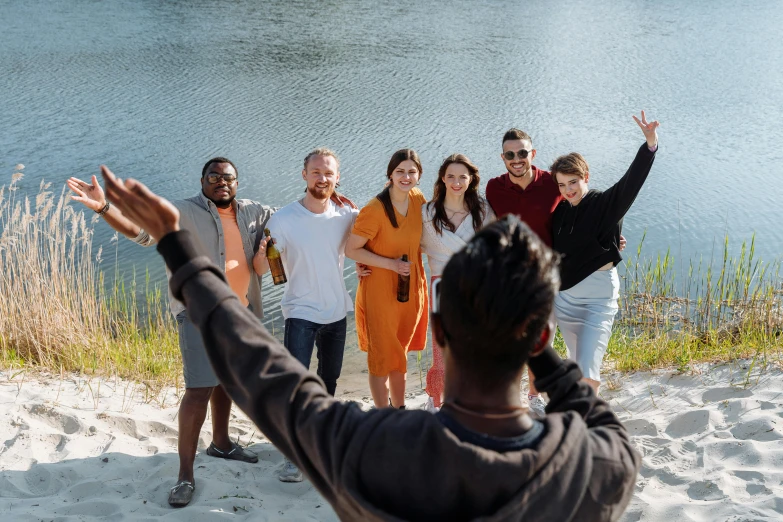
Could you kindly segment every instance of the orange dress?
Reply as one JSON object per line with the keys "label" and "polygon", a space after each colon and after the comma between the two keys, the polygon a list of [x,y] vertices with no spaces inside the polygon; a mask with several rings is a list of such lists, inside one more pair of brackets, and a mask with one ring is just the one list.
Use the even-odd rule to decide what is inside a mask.
{"label": "orange dress", "polygon": [[395,210],[399,228],[394,228],[387,217],[382,204],[375,198],[362,208],[354,224],[353,233],[368,239],[365,248],[383,257],[400,259],[406,253],[411,263],[409,302],[403,303],[397,301],[398,273],[373,266],[371,275],[360,280],[357,292],[355,314],[359,349],[368,353],[368,367],[370,375],[383,377],[394,371],[402,373],[407,372],[407,352],[422,350],[426,347],[426,339],[428,327],[428,293],[420,246],[422,227],[421,206],[427,201],[419,189],[410,190],[407,216],[403,216]]}

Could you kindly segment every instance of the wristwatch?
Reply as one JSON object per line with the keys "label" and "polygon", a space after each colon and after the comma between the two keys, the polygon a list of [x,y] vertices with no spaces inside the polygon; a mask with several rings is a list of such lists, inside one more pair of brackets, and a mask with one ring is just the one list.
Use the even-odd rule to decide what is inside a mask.
{"label": "wristwatch", "polygon": [[108,211],[110,207],[110,203],[107,199],[105,205],[99,210],[94,211],[99,215],[101,216],[105,215]]}

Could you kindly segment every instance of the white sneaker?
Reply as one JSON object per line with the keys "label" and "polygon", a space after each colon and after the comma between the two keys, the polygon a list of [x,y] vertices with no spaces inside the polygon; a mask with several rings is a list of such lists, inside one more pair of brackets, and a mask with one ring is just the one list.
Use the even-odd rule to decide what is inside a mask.
{"label": "white sneaker", "polygon": [[282,469],[277,473],[277,478],[282,482],[303,482],[303,474],[292,462],[287,459],[285,459]]}
{"label": "white sneaker", "polygon": [[434,406],[434,402],[432,398],[433,397],[428,397],[427,402],[423,405],[423,409],[428,412],[432,413],[436,413],[441,409],[439,408]]}
{"label": "white sneaker", "polygon": [[545,411],[546,403],[540,394],[534,396],[528,395],[529,410],[533,413],[542,418],[546,415]]}

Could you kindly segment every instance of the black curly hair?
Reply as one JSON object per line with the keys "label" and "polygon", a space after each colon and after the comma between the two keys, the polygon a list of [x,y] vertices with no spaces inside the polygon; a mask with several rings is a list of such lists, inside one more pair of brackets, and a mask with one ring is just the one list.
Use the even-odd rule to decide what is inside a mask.
{"label": "black curly hair", "polygon": [[516,216],[508,215],[484,228],[460,251],[453,256],[445,267],[441,280],[438,311],[447,347],[456,362],[477,380],[478,384],[488,388],[493,388],[515,375],[526,361],[543,333],[552,313],[555,296],[560,284],[558,255],[545,245],[531,229]]}

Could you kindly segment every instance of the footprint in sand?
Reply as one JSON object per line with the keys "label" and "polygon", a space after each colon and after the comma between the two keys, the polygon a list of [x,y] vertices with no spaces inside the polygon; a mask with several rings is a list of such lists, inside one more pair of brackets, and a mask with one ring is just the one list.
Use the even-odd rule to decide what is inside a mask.
{"label": "footprint in sand", "polygon": [[711,402],[716,402],[730,399],[745,398],[752,396],[753,394],[752,390],[735,387],[723,387],[719,388],[713,388],[704,392],[702,396],[702,402],[706,403]]}
{"label": "footprint in sand", "polygon": [[678,486],[687,482],[687,480],[679,476],[666,467],[659,469],[655,469],[644,466],[643,467],[640,473],[643,477],[648,479],[652,478],[656,478],[665,485],[672,486]]}
{"label": "footprint in sand", "polygon": [[658,432],[657,427],[651,421],[644,419],[631,419],[633,420],[624,421],[623,424],[631,436],[657,436]]}
{"label": "footprint in sand", "polygon": [[53,408],[48,407],[43,404],[33,404],[24,406],[30,414],[40,419],[54,428],[69,435],[82,431],[83,427],[79,419],[74,416],[63,413]]}
{"label": "footprint in sand", "polygon": [[632,442],[636,448],[642,455],[644,457],[654,454],[672,442],[670,439],[659,437],[636,436],[632,438]]}
{"label": "footprint in sand", "polygon": [[748,470],[735,470],[733,474],[747,483],[746,488],[747,493],[752,496],[767,495],[774,493],[765,485],[766,481],[764,475],[760,472]]}
{"label": "footprint in sand", "polygon": [[33,463],[31,467],[23,475],[17,474],[0,475],[0,489],[5,497],[30,498],[52,496],[57,494],[64,488],[63,480],[67,481],[69,477],[62,477],[54,476],[47,468],[47,466]]}
{"label": "footprint in sand", "polygon": [[724,415],[725,423],[733,424],[741,420],[742,417],[755,410],[760,410],[761,406],[758,401],[746,399],[735,399],[721,402],[718,409]]}
{"label": "footprint in sand", "polygon": [[719,414],[705,410],[695,410],[677,415],[670,423],[665,430],[666,434],[674,439],[683,438],[702,433],[708,430],[717,422],[713,417]]}
{"label": "footprint in sand", "polygon": [[652,454],[647,461],[651,467],[658,468],[672,469],[677,472],[681,472],[696,468],[703,467],[704,457],[704,449],[689,440],[682,443],[675,441],[671,441],[669,445]]}
{"label": "footprint in sand", "polygon": [[777,432],[776,427],[770,419],[764,418],[761,418],[741,423],[732,428],[730,431],[735,438],[742,440],[749,440],[765,442],[783,439],[783,435]]}
{"label": "footprint in sand", "polygon": [[687,491],[689,497],[694,500],[718,500],[726,497],[722,490],[718,486],[718,485],[711,481],[700,481],[691,484]]}

